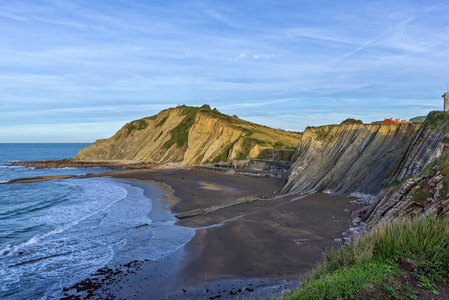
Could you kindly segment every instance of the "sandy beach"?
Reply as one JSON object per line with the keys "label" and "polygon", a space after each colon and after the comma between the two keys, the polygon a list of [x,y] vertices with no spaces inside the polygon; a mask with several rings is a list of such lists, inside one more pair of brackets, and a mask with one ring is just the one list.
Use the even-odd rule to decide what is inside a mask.
{"label": "sandy beach", "polygon": [[322,256],[327,248],[340,245],[333,239],[341,237],[341,232],[349,228],[351,220],[350,215],[346,210],[356,211],[361,206],[350,204],[351,198],[343,196],[332,196],[320,193],[305,196],[279,194],[283,183],[280,179],[243,176],[206,171],[173,169],[169,170],[153,170],[120,171],[103,174],[115,179],[120,179],[144,189],[147,196],[157,203],[153,209],[151,219],[168,217],[163,212],[169,206],[172,214],[184,217],[176,224],[194,229],[196,235],[182,248],[161,260],[134,262],[129,265],[110,269],[84,283],[86,291],[93,297],[112,297],[130,299],[213,299],[231,299],[264,295],[274,295],[298,285]]}

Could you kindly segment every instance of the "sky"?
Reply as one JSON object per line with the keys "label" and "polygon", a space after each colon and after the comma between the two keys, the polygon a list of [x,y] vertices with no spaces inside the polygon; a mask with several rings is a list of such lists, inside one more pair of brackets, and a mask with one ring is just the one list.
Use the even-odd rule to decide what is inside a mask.
{"label": "sky", "polygon": [[368,123],[390,117],[408,119],[442,109],[444,93],[449,82],[449,0],[397,1],[350,0],[342,1],[300,0],[241,0],[237,1],[177,0],[95,0],[27,0],[0,1],[0,142],[93,142],[97,139],[110,137],[127,122],[156,114],[161,110],[183,104],[197,106],[208,104],[224,113],[267,126],[301,132],[307,127],[339,123],[347,118],[356,118]]}

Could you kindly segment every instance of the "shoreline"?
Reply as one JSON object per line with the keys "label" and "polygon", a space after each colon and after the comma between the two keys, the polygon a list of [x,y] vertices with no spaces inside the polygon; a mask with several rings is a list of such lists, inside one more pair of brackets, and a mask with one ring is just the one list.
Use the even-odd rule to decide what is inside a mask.
{"label": "shoreline", "polygon": [[[206,209],[215,206],[219,209],[185,219],[178,220],[176,224],[195,229],[195,236],[184,247],[185,251],[176,280],[172,286],[172,297],[202,298],[206,292],[207,297],[237,297],[251,284],[250,292],[246,290],[245,297],[266,290],[267,286],[277,286],[268,293],[280,294],[283,289],[297,286],[319,260],[327,248],[340,245],[334,238],[341,238],[341,233],[351,227],[351,217],[347,210],[355,211],[363,206],[351,204],[351,199],[345,196],[332,196],[324,194],[312,194],[298,200],[298,195],[279,195],[283,183],[280,179],[243,176],[204,171],[179,169],[163,170],[138,170],[108,174],[113,178],[132,178],[139,181],[150,180],[167,184],[174,190],[173,195],[181,200],[171,208],[172,214],[180,214],[196,209]],[[229,206],[225,204],[246,197],[254,197],[258,200]],[[217,186],[226,188],[217,190]]]}
{"label": "shoreline", "polygon": [[[100,297],[143,299],[153,296],[157,299],[176,299],[231,298],[281,294],[283,290],[297,287],[321,258],[326,249],[342,244],[333,240],[341,238],[341,233],[352,227],[349,210],[355,211],[364,206],[351,204],[348,197],[322,194],[302,195],[281,195],[282,180],[274,178],[254,177],[201,170],[177,169],[153,169],[127,170],[77,176],[76,178],[109,177],[144,189],[145,195],[155,202],[155,197],[162,197],[172,216],[179,216],[200,209],[201,213],[177,219],[175,224],[195,230],[195,235],[186,245],[162,259],[154,261],[140,261],[130,262],[120,270],[112,268],[104,271],[97,282],[84,282],[91,294]],[[151,195],[154,184],[164,190],[159,196]],[[151,218],[157,220],[157,213],[155,209]]]}
{"label": "shoreline", "polygon": [[[147,259],[137,259],[119,263],[112,261],[80,281],[62,289],[61,299],[72,299],[86,298],[111,299],[165,299],[167,294],[170,289],[171,282],[175,279],[177,270],[184,255],[185,243],[174,251],[153,260]],[[143,193],[152,203],[152,210],[147,214],[152,223],[139,225],[135,228],[150,226],[155,234],[154,227],[159,228],[167,228],[168,224],[176,222],[176,219],[168,208],[173,204],[174,199],[170,195],[169,187],[159,183],[148,181],[139,181],[132,178],[108,178],[112,181],[125,184],[143,189]],[[170,235],[172,230],[168,229],[162,231]]]}

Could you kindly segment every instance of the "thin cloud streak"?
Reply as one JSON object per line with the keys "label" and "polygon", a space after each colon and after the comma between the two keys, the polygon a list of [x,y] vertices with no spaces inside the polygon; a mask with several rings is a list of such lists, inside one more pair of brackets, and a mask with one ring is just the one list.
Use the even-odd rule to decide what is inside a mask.
{"label": "thin cloud streak", "polygon": [[[76,125],[97,119],[91,127],[93,133],[83,141],[90,142],[98,126],[98,136],[112,135],[117,128],[106,130],[105,122],[128,121],[155,114],[162,109],[179,104],[200,105],[207,103],[227,113],[276,127],[300,131],[309,125],[341,122],[341,118],[358,116],[368,123],[384,116],[410,118],[438,108],[447,82],[449,42],[447,16],[449,12],[449,1],[360,1],[349,5],[343,2],[303,2],[289,0],[278,2],[245,0],[233,3],[209,3],[202,1],[173,1],[161,3],[136,0],[97,2],[82,0],[74,2],[17,0],[0,3],[0,22],[3,32],[0,36],[0,133],[0,142],[29,138],[25,131],[15,132],[4,128],[21,116],[28,116],[28,132],[37,137],[41,134],[37,125],[50,123],[61,124],[65,117]],[[290,117],[293,111],[297,117]]]}

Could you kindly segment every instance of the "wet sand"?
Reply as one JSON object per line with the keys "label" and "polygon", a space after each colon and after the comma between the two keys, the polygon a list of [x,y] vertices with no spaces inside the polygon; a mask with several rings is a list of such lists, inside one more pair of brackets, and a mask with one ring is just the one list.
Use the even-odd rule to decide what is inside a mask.
{"label": "wet sand", "polygon": [[[219,296],[228,299],[249,295],[279,293],[282,289],[297,285],[320,259],[327,248],[340,245],[333,238],[341,238],[341,232],[351,227],[351,217],[344,209],[356,210],[361,207],[350,203],[351,198],[321,194],[314,194],[302,198],[297,195],[279,195],[283,183],[280,179],[251,177],[203,171],[179,170],[138,170],[110,173],[113,178],[131,178],[143,182],[151,181],[164,183],[170,186],[174,191],[173,195],[181,200],[170,209],[176,215],[200,208],[219,207],[211,212],[180,220],[177,224],[195,229],[195,237],[184,247],[181,260],[175,276],[163,298],[186,299],[212,299]],[[229,203],[246,197],[257,199],[254,201],[225,206]],[[145,295],[145,291],[139,290],[141,297]]]}

